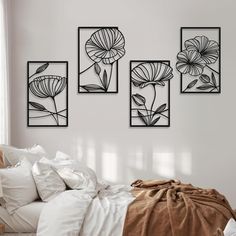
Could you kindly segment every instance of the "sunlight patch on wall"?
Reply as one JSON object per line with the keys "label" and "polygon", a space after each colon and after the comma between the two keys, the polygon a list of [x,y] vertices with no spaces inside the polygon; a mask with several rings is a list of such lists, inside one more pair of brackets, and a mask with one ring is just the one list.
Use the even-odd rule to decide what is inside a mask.
{"label": "sunlight patch on wall", "polygon": [[178,162],[179,171],[183,174],[187,175],[191,175],[192,173],[192,158],[191,153],[187,152],[181,154],[180,159]]}
{"label": "sunlight patch on wall", "polygon": [[87,152],[86,158],[86,162],[87,166],[96,171],[96,158],[95,149],[92,147],[88,147]]}
{"label": "sunlight patch on wall", "polygon": [[128,161],[128,165],[133,168],[140,170],[144,169],[144,156],[142,150],[135,150],[137,151],[130,152]]}
{"label": "sunlight patch on wall", "polygon": [[118,169],[117,171],[118,165],[117,154],[114,152],[104,152],[102,155],[102,164],[101,162],[102,168],[102,175],[103,179],[104,179],[111,182],[116,182],[118,177],[117,172],[118,174]]}
{"label": "sunlight patch on wall", "polygon": [[78,139],[77,141],[76,150],[76,159],[80,160],[78,161],[83,161],[83,154],[84,156],[83,145],[84,145],[82,139]]}
{"label": "sunlight patch on wall", "polygon": [[154,152],[153,155],[153,172],[154,172],[163,177],[170,178],[176,177],[175,176],[175,165],[174,154],[172,153],[158,153]]}

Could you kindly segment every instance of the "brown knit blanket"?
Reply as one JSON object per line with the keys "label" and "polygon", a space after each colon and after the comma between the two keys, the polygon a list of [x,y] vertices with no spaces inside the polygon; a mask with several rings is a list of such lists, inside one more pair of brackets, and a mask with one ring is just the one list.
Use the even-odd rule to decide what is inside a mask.
{"label": "brown knit blanket", "polygon": [[158,180],[147,181],[137,180],[132,184],[133,188],[132,192],[136,199],[129,205],[124,226],[123,236],[216,236],[220,235],[221,230],[224,229],[227,223],[230,218],[235,218],[235,214],[224,196],[220,194],[215,190],[211,189],[203,189],[195,187],[190,184],[182,184],[181,182],[172,180],[168,181],[156,181]]}

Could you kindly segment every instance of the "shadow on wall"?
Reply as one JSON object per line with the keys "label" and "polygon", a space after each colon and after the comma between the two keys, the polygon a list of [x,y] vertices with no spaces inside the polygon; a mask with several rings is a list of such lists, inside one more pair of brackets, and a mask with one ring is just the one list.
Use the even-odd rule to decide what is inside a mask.
{"label": "shadow on wall", "polygon": [[95,171],[98,177],[103,179],[111,183],[125,183],[127,184],[139,178],[147,179],[147,175],[149,179],[157,178],[162,179],[168,178],[169,179],[181,178],[181,180],[187,179],[192,175],[192,156],[190,151],[178,153],[168,151],[162,152],[156,148],[151,151],[140,148],[127,147],[122,150],[120,150],[114,145],[106,143],[95,143],[92,139],[87,141],[84,139],[76,139],[76,145],[74,145],[73,156],[77,158]]}

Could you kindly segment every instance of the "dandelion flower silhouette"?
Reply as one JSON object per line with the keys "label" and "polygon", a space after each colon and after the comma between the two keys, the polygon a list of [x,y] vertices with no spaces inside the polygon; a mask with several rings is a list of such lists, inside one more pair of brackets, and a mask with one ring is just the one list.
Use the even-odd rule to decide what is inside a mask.
{"label": "dandelion flower silhouette", "polygon": [[138,87],[143,88],[151,84],[154,85],[158,85],[165,86],[164,82],[169,80],[173,78],[173,74],[172,73],[173,69],[169,66],[161,62],[154,62],[152,63],[146,62],[140,64],[132,69],[131,77],[132,83],[133,81],[134,86]]}
{"label": "dandelion flower silhouette", "polygon": [[183,74],[187,74],[188,73],[193,76],[197,76],[201,74],[202,74],[204,68],[206,63],[205,62],[202,58],[200,53],[196,51],[191,51],[185,50],[179,53],[178,52],[177,58],[178,60],[176,64],[176,67],[179,72]]}
{"label": "dandelion flower silhouette", "polygon": [[212,40],[210,40],[205,36],[196,36],[195,38],[185,41],[185,46],[188,51],[192,51],[193,50],[198,52],[201,54],[201,58],[208,64],[210,64],[215,63],[219,56],[219,45],[216,41]]}
{"label": "dandelion flower silhouette", "polygon": [[50,97],[53,98],[62,92],[66,86],[66,79],[65,77],[50,75],[44,75],[46,76],[42,76],[35,78],[31,83],[30,81],[29,87],[30,91],[36,96],[40,98],[46,98]]}
{"label": "dandelion flower silhouette", "polygon": [[91,60],[92,60],[97,63],[101,61],[105,64],[110,64],[118,60],[122,57],[124,56],[125,52],[124,45],[125,47],[125,40],[123,35],[118,29],[112,28],[105,28],[99,30],[92,34],[90,38],[86,43],[85,47],[87,53]]}

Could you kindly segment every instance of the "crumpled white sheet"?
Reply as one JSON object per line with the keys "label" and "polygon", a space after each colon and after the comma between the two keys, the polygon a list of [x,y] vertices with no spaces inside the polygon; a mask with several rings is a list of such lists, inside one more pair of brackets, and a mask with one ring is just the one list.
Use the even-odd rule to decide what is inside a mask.
{"label": "crumpled white sheet", "polygon": [[62,193],[45,205],[41,213],[38,226],[37,236],[111,236],[117,236],[122,235],[123,227],[124,222],[128,205],[133,199],[133,198],[130,192],[130,187],[124,186],[112,186],[106,189],[101,189],[97,194],[97,191],[89,189],[79,190],[72,190]]}
{"label": "crumpled white sheet", "polygon": [[66,154],[62,152],[58,151],[56,154],[56,158],[50,161],[52,166],[63,180],[70,189],[87,189],[87,188],[91,189],[95,189],[97,185],[97,178],[95,173],[93,170],[86,166],[82,163],[72,158]]}
{"label": "crumpled white sheet", "polygon": [[236,222],[232,217],[228,222],[225,228],[224,232],[224,236],[236,236]]}
{"label": "crumpled white sheet", "polygon": [[101,190],[97,196],[93,200],[87,212],[80,234],[80,236],[122,236],[123,228],[127,210],[129,203],[133,201],[134,197],[131,195],[129,186],[119,185],[115,185],[105,189]]}

